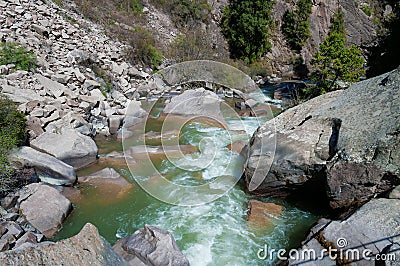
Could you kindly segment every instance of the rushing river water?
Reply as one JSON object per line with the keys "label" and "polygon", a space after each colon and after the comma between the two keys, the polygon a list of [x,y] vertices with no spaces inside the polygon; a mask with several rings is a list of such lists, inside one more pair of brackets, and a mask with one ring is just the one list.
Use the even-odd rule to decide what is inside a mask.
{"label": "rushing river water", "polygon": [[[81,195],[74,200],[74,210],[54,239],[62,239],[77,234],[86,222],[90,222],[97,226],[101,235],[105,237],[109,242],[114,243],[119,239],[130,235],[145,224],[154,225],[171,232],[175,238],[179,247],[193,265],[274,265],[272,260],[259,260],[256,253],[267,244],[270,249],[293,248],[298,246],[309,228],[318,217],[283,200],[256,197],[245,193],[243,186],[240,182],[220,198],[207,204],[193,207],[186,207],[171,205],[160,201],[147,194],[135,181],[135,179],[149,179],[151,172],[145,162],[139,162],[133,177],[125,165],[111,165],[134,186],[115,195],[97,187],[81,184],[79,188]],[[240,122],[245,126],[245,130],[228,130],[208,123],[194,121],[185,125],[179,134],[170,134],[171,139],[179,137],[179,144],[193,145],[198,149],[208,150],[198,146],[202,139],[210,139],[216,149],[212,162],[206,169],[186,171],[178,168],[164,158],[157,158],[152,161],[159,172],[166,175],[173,182],[184,185],[193,185],[213,179],[221,175],[230,175],[240,179],[244,159],[238,154],[228,149],[228,145],[237,140],[247,141],[260,123],[255,118],[243,117]],[[247,222],[248,200],[256,199],[281,205],[283,209],[282,215],[276,219],[273,225],[265,228]],[[122,144],[115,140],[97,140],[100,157],[111,152],[123,150]],[[149,120],[145,130],[155,136],[163,120],[157,116],[162,109],[162,103],[159,103],[153,111],[154,118]],[[80,171],[78,175],[86,175],[110,166],[101,160],[98,163]],[[147,145],[160,145],[160,140],[156,137],[149,137],[146,142]],[[227,117],[227,122],[232,129],[238,121]],[[127,142],[131,146],[140,145],[140,141],[132,139]],[[196,169],[196,165],[185,165]],[[232,138],[227,138],[228,133]]]}

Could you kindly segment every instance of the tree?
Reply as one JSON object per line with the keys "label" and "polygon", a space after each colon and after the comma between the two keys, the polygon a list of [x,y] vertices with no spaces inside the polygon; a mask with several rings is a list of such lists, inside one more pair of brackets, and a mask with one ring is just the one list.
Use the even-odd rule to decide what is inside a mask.
{"label": "tree", "polygon": [[355,45],[347,46],[346,33],[343,13],[340,9],[334,16],[331,22],[330,30],[326,38],[319,47],[319,51],[315,54],[312,63],[313,70],[312,77],[317,83],[319,91],[317,94],[324,93],[336,89],[336,81],[340,80],[348,82],[355,82],[359,80],[361,76],[365,74],[364,63],[361,50]]}
{"label": "tree", "polygon": [[245,60],[247,63],[251,63],[258,59],[261,55],[270,50],[271,46],[269,39],[270,35],[269,32],[273,25],[271,11],[275,1],[269,0],[230,0],[229,5],[224,10],[221,26],[224,35],[228,42],[232,58],[237,58]]}
{"label": "tree", "polygon": [[293,50],[300,51],[303,46],[307,40],[310,36],[310,28],[308,20],[312,10],[312,4],[311,0],[299,0],[296,5],[293,11],[288,11],[284,14],[283,18],[282,31],[284,33],[288,43]]}

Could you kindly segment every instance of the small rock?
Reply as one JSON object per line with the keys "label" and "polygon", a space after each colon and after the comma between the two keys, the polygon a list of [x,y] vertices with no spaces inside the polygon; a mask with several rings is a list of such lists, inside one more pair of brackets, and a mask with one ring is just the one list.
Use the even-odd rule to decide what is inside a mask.
{"label": "small rock", "polygon": [[35,234],[31,232],[27,232],[20,238],[16,241],[14,248],[17,248],[21,246],[22,244],[27,243],[31,243],[35,244],[39,242],[38,241]]}
{"label": "small rock", "polygon": [[102,85],[101,84],[94,80],[85,80],[84,83],[84,87],[88,90],[92,90],[96,88],[98,88]]}
{"label": "small rock", "polygon": [[389,199],[400,199],[400,186],[398,186],[394,188],[389,195]]}
{"label": "small rock", "polygon": [[85,83],[86,78],[80,71],[79,69],[74,69],[74,72],[75,76],[79,82],[83,83],[84,81]]}

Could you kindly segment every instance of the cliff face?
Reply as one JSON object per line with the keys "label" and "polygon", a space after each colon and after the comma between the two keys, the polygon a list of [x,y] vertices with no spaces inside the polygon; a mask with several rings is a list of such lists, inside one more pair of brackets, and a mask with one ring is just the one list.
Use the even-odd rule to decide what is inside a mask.
{"label": "cliff face", "polygon": [[[348,42],[363,47],[372,45],[377,40],[377,25],[372,22],[372,18],[367,16],[361,8],[361,6],[367,4],[363,0],[350,0],[346,1],[334,0],[313,0],[312,14],[309,19],[311,35],[308,42],[300,53],[305,60],[308,66],[313,54],[317,50],[319,45],[325,38],[329,30],[330,20],[339,7],[343,9],[345,17],[345,24],[347,31]],[[281,75],[293,75],[292,59],[295,55],[290,50],[283,35],[280,30],[282,25],[282,18],[285,12],[292,9],[296,1],[284,0],[277,0],[273,12],[275,24],[275,29],[272,35],[272,51],[266,55],[270,61],[273,71]]]}

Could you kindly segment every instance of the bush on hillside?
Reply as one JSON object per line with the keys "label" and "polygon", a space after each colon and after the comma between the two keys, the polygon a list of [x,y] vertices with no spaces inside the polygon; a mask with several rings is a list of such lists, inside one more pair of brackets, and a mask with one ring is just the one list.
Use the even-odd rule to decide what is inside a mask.
{"label": "bush on hillside", "polygon": [[129,59],[134,63],[140,63],[156,68],[162,63],[163,57],[162,53],[156,48],[156,42],[154,38],[149,31],[142,28],[138,28],[133,32],[128,41],[132,49],[127,52]]}
{"label": "bush on hillside", "polygon": [[26,139],[26,131],[25,116],[20,112],[18,110],[15,104],[10,100],[4,96],[0,96],[0,195],[3,195],[13,189],[17,181],[13,178],[14,172],[8,161],[8,156],[13,148],[24,143]]}
{"label": "bush on hillside", "polygon": [[240,1],[230,0],[229,5],[225,8],[221,26],[222,32],[227,40],[232,57],[236,59],[242,59],[248,63],[253,63],[265,53],[271,49],[271,45],[269,41],[270,36],[269,32],[273,25],[272,12],[274,1],[270,0],[244,0]]}
{"label": "bush on hillside", "polygon": [[36,68],[37,59],[35,55],[32,51],[29,51],[24,47],[15,43],[0,42],[0,65],[14,64],[16,70],[23,70],[28,71],[32,69]]}

